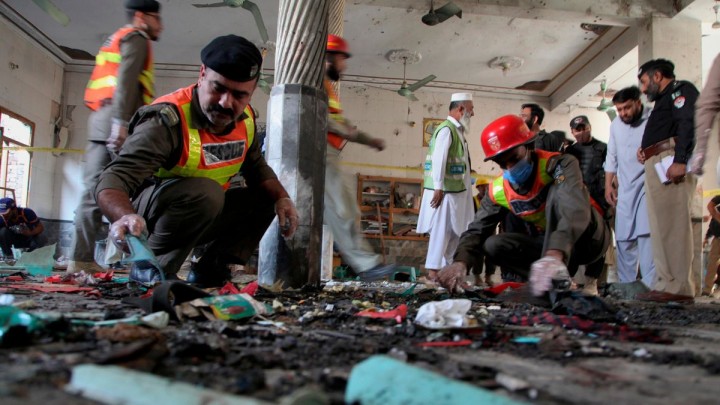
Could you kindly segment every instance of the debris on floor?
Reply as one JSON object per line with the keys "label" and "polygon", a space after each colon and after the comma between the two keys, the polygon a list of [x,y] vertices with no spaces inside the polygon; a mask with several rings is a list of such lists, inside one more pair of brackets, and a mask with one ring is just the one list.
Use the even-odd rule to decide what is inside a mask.
{"label": "debris on floor", "polygon": [[[186,395],[221,395],[229,401],[273,403],[310,399],[335,404],[357,401],[372,403],[454,403],[436,398],[447,389],[457,393],[458,403],[514,403],[532,401],[543,403],[574,403],[641,402],[646,385],[662,387],[678,386],[678,366],[704,389],[667,391],[656,401],[695,403],[720,396],[720,356],[712,349],[720,343],[720,312],[711,299],[683,307],[630,301],[626,299],[586,297],[574,291],[530,302],[524,285],[514,284],[491,290],[474,289],[455,296],[442,289],[416,282],[344,280],[293,290],[275,286],[259,286],[254,277],[238,277],[221,289],[202,290],[180,282],[164,282],[149,290],[126,284],[126,271],[120,269],[111,274],[92,275],[94,284],[75,285],[78,278],[50,275],[73,284],[48,283],[45,276],[17,273],[0,274],[0,391],[18,402],[32,402],[41,397],[44,404],[92,401],[133,404],[156,397],[132,395],[133,389],[117,381],[153,381],[152,391],[182,393],[186,385],[197,389]],[[102,398],[83,388],[89,384],[120,396],[132,396],[133,400]],[[60,390],[65,387],[72,393],[84,392],[85,399]]]}

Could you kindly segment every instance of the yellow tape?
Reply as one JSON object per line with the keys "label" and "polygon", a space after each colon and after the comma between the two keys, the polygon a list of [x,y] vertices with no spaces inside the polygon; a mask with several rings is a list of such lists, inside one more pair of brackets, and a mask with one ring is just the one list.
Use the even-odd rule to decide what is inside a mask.
{"label": "yellow tape", "polygon": [[720,189],[710,189],[712,190],[707,190],[703,191],[703,197],[713,197],[719,195],[720,195]]}
{"label": "yellow tape", "polygon": [[[422,173],[423,171],[421,166],[412,167],[412,166],[399,167],[401,166],[382,165],[370,164],[365,163],[347,162],[344,161],[340,163],[346,166],[350,166],[372,168],[376,169],[397,170],[402,170],[407,171],[418,172]],[[490,184],[495,178],[494,176],[482,174],[477,174],[472,178],[474,183],[478,178],[481,179],[481,184]]]}
{"label": "yellow tape", "polygon": [[84,153],[84,149],[70,149],[58,148],[36,147],[32,147],[15,146],[11,147],[0,147],[0,149],[5,150],[14,151],[18,151],[22,150],[30,152],[40,152],[63,153]]}

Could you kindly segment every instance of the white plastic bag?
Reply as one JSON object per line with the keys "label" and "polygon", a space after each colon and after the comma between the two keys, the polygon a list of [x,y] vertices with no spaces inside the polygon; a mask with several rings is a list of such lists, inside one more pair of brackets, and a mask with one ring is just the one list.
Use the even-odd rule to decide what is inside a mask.
{"label": "white plastic bag", "polygon": [[468,319],[467,314],[471,307],[471,301],[467,299],[450,299],[442,301],[435,301],[426,303],[419,308],[415,321],[416,324],[432,329],[460,328],[468,326]]}

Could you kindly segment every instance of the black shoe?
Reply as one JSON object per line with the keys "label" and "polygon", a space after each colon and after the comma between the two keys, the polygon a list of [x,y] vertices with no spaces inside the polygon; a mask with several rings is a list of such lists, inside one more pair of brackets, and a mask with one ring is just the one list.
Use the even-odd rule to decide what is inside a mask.
{"label": "black shoe", "polygon": [[229,269],[198,269],[197,266],[193,266],[192,265],[187,277],[187,282],[202,288],[208,288],[221,287],[231,280],[231,273]]}
{"label": "black shoe", "polygon": [[[143,260],[141,261],[133,262],[130,269],[129,280],[145,286],[151,286],[155,284],[166,280],[166,278],[162,271],[148,261]],[[177,276],[173,274],[174,278],[177,279]]]}
{"label": "black shoe", "polygon": [[384,265],[380,264],[369,270],[363,271],[359,273],[360,281],[374,281],[382,279],[391,276],[396,272],[397,266],[394,264],[388,264]]}

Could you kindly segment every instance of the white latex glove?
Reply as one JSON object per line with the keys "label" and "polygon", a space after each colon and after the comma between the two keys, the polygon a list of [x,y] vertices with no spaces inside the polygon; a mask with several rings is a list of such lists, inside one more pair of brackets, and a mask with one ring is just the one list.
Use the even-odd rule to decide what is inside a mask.
{"label": "white latex glove", "polygon": [[125,121],[118,119],[113,119],[112,121],[111,132],[109,137],[106,141],[106,146],[108,150],[115,153],[119,152],[127,137],[128,133],[128,125]]}
{"label": "white latex glove", "polygon": [[128,249],[125,237],[129,233],[135,236],[141,236],[146,230],[146,223],[143,217],[137,214],[126,214],[110,225],[109,236],[114,244],[123,251],[128,252]]}
{"label": "white latex glove", "polygon": [[567,268],[563,261],[553,256],[546,256],[534,262],[531,266],[530,279],[529,279],[533,295],[539,296],[552,289],[552,279],[569,280],[570,278]]}
{"label": "white latex glove", "polygon": [[286,197],[277,200],[275,204],[275,211],[277,215],[281,231],[284,237],[291,237],[294,233],[298,226],[298,214],[294,205],[291,199]]}

